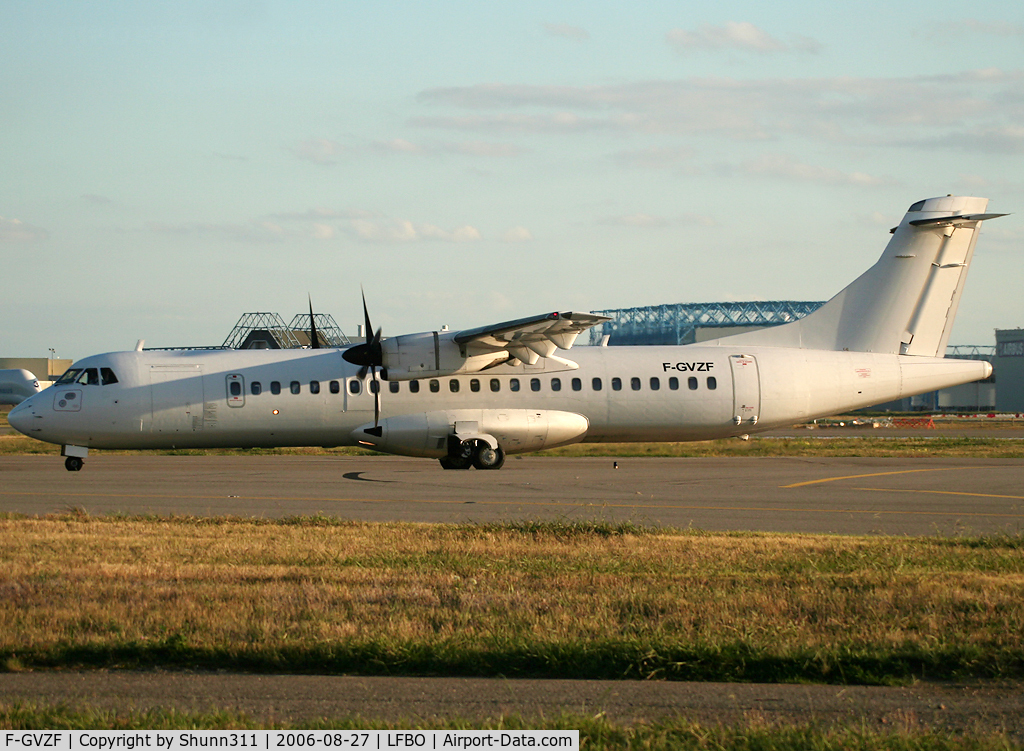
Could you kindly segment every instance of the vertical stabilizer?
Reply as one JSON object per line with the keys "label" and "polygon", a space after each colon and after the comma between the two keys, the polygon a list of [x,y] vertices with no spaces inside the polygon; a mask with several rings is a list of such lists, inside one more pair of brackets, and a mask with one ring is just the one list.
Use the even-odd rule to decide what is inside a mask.
{"label": "vertical stabilizer", "polygon": [[984,214],[988,200],[983,198],[947,196],[923,200],[912,205],[898,226],[880,259],[866,272],[815,312],[796,322],[773,328],[727,337],[724,344],[748,344],[943,357],[982,221],[1003,214]]}

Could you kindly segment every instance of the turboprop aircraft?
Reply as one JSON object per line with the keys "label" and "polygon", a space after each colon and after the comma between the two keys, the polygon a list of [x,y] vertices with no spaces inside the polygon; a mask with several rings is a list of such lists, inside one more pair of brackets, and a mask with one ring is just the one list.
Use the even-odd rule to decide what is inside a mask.
{"label": "turboprop aircraft", "polygon": [[0,405],[15,405],[40,392],[42,387],[40,382],[32,372],[24,369],[0,369]]}
{"label": "turboprop aircraft", "polygon": [[687,441],[742,435],[985,378],[992,372],[989,363],[943,358],[982,221],[1003,215],[986,213],[987,198],[945,196],[913,203],[876,264],[815,312],[790,324],[686,346],[577,347],[571,361],[554,353],[571,348],[580,333],[607,318],[591,314],[553,313],[463,331],[436,331],[386,338],[372,328],[363,297],[367,341],[344,349],[320,348],[311,310],[311,348],[299,350],[217,350],[137,351],[102,354],[80,360],[50,388],[26,400],[9,413],[9,424],[30,437],[61,445],[67,470],[79,471],[90,448],[133,449],[360,445],[392,454],[436,458],[444,469],[499,469],[508,455],[580,442]]}

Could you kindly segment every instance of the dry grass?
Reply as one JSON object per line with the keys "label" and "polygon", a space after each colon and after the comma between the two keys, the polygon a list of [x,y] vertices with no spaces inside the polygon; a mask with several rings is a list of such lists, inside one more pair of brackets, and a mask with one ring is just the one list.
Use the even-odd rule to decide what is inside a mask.
{"label": "dry grass", "polygon": [[631,527],[535,525],[477,527],[339,523],[324,519],[265,522],[229,520],[71,518],[0,519],[0,657],[8,666],[158,664],[340,672],[493,674],[884,682],[916,676],[1024,676],[1024,542],[1019,538],[965,540],[646,532]]}

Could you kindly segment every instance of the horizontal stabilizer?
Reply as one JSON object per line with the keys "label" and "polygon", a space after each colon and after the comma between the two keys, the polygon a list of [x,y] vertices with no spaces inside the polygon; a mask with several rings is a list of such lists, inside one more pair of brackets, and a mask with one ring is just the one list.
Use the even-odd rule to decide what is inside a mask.
{"label": "horizontal stabilizer", "polygon": [[924,219],[913,220],[908,223],[914,226],[956,226],[970,222],[980,221],[1002,217],[1008,214],[993,213],[991,214],[982,214],[960,215],[948,217],[935,217]]}

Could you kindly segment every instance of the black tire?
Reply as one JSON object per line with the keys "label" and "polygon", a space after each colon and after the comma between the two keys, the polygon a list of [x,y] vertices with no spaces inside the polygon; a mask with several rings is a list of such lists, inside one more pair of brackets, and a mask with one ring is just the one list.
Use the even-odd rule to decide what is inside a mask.
{"label": "black tire", "polygon": [[472,465],[472,459],[469,457],[451,457],[450,456],[439,459],[439,462],[442,468],[448,470],[462,470],[469,469]]}
{"label": "black tire", "polygon": [[474,453],[473,458],[473,466],[481,470],[495,470],[499,469],[503,466],[505,459],[505,455],[503,451],[500,447],[492,449],[485,443],[481,443]]}
{"label": "black tire", "polygon": [[70,456],[65,458],[65,468],[69,471],[76,472],[81,470],[84,463],[83,459],[79,457]]}

